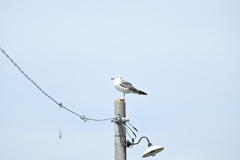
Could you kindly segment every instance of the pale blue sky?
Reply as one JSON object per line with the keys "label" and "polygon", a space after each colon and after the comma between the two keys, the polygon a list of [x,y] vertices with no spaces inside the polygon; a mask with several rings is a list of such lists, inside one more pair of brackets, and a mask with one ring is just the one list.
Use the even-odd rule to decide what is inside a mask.
{"label": "pale blue sky", "polygon": [[[64,105],[80,114],[93,118],[110,118],[114,116],[114,100],[122,97],[122,94],[115,89],[110,78],[118,74],[124,79],[133,83],[135,87],[147,92],[148,96],[126,95],[127,115],[131,119],[131,123],[139,130],[138,137],[147,136],[154,145],[164,146],[165,150],[151,159],[174,160],[214,160],[235,160],[240,158],[240,102],[239,98],[240,94],[240,2],[232,0],[224,1],[203,0],[165,1],[142,0],[126,1],[84,1],[80,0],[56,1],[14,1],[0,0],[0,45],[18,64],[23,70],[49,94]],[[90,122],[85,123],[75,116],[65,110],[61,110],[61,124],[59,118],[59,108],[34,87],[11,63],[4,55],[0,53],[0,69],[1,77],[0,90],[0,160],[85,159],[114,159],[114,143],[113,122]],[[127,150],[128,159],[141,159],[142,154],[147,148],[147,141],[142,141],[139,145]],[[62,129],[62,140],[58,138],[59,127]]]}

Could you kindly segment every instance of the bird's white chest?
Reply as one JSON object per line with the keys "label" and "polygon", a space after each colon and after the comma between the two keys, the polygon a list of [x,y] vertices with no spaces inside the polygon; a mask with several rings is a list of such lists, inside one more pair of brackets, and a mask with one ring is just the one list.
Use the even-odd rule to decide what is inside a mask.
{"label": "bird's white chest", "polygon": [[130,93],[128,89],[127,88],[123,88],[120,84],[121,80],[120,79],[116,79],[114,82],[114,86],[118,91],[126,93]]}

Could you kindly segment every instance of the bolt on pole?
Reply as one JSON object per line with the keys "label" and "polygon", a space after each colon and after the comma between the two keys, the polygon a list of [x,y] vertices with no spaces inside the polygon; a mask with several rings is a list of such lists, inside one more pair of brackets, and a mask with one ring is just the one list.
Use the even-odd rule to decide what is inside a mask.
{"label": "bolt on pole", "polygon": [[[126,140],[126,131],[122,124],[116,123],[114,123],[114,130],[115,148],[115,160],[126,160],[126,148],[125,144]],[[114,103],[115,106],[114,110],[115,116],[118,115],[121,117],[126,117],[125,102],[123,99],[116,99]],[[125,123],[124,121],[123,123]]]}

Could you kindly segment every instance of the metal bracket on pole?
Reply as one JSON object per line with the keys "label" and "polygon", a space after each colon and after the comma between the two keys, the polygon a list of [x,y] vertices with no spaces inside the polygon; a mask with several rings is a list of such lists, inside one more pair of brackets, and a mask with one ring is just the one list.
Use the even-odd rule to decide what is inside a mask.
{"label": "metal bracket on pole", "polygon": [[123,122],[130,122],[130,118],[126,117],[122,117],[118,114],[114,116],[116,117],[110,121],[116,123]]}

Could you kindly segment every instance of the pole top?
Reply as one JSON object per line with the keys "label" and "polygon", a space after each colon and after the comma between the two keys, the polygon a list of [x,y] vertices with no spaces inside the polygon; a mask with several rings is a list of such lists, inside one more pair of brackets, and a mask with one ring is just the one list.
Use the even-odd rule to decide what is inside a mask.
{"label": "pole top", "polygon": [[115,102],[125,102],[125,100],[120,98],[121,99],[116,99]]}

